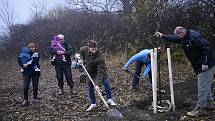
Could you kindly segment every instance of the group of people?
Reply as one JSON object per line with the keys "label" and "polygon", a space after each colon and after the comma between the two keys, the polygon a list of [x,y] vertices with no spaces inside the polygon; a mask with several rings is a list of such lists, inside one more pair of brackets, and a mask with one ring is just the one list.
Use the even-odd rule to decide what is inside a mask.
{"label": "group of people", "polygon": [[[90,40],[92,41],[89,41],[88,45],[81,48],[80,51],[80,56],[83,61],[78,61],[83,63],[85,65],[88,72],[95,82],[97,86],[94,88],[100,89],[101,84],[103,84],[105,88],[105,92],[107,96],[107,101],[110,105],[114,106],[118,105],[113,101],[112,97],[112,93],[108,77],[106,65],[104,57],[97,47],[98,47],[98,43],[96,41]],[[53,37],[50,48],[50,52],[52,56],[51,63],[55,67],[56,75],[56,76],[58,83],[59,90],[58,95],[63,95],[64,93],[64,88],[63,90],[64,84],[63,77],[65,74],[66,81],[70,88],[70,92],[72,95],[75,94],[74,89],[73,91],[74,85],[71,69],[71,61],[70,57],[72,54],[72,49],[69,44],[67,44],[64,40],[64,35],[60,34],[58,35]],[[24,92],[24,98],[22,102],[22,106],[25,106],[29,105],[28,96],[28,92],[30,83],[32,80],[33,86],[33,94],[34,92],[33,102],[39,102],[39,100],[37,96],[38,90],[38,83],[40,74],[39,55],[37,51],[37,47],[35,43],[30,43],[28,47],[24,47],[22,50],[20,55],[18,59],[18,62],[20,66],[23,70],[22,72],[23,76]],[[97,107],[93,84],[89,81],[88,80],[89,94],[91,104],[87,110],[88,111],[89,111]],[[34,49],[31,49],[33,45]]]}
{"label": "group of people", "polygon": [[[214,103],[212,93],[212,89],[213,76],[215,72],[215,60],[212,55],[212,51],[210,47],[208,42],[202,34],[198,32],[193,30],[189,30],[183,27],[179,26],[174,29],[174,35],[166,35],[159,32],[154,33],[156,36],[167,41],[174,42],[182,45],[186,55],[198,77],[198,99],[196,107],[191,111],[186,114],[192,116],[197,116],[202,114],[205,109],[210,110],[214,110]],[[98,48],[98,44],[95,40],[90,40],[86,46],[80,48],[79,54],[78,58],[79,66],[82,65],[86,66],[86,70],[87,70],[91,77],[95,82],[96,86],[95,87],[89,79],[87,80],[90,105],[86,111],[91,111],[97,107],[95,94],[94,89],[100,90],[101,85],[105,86],[104,87],[107,98],[107,103],[113,106],[117,105],[112,98],[112,93],[107,72],[107,66],[106,68],[105,58],[102,52]],[[63,88],[64,84],[63,79],[63,75],[65,75],[68,86],[69,85],[71,94],[75,94],[74,89],[74,83],[72,78],[71,65],[71,61],[70,57],[72,54],[72,49],[69,44],[64,41],[64,35],[60,34],[53,37],[52,43],[50,48],[50,52],[52,56],[51,64],[55,66],[56,76],[58,83],[59,90],[58,94],[63,96],[64,92]],[[21,105],[25,106],[29,104],[28,99],[28,91],[30,82],[32,79],[33,87],[33,101],[36,102],[38,101],[37,92],[38,94],[38,83],[40,74],[39,55],[37,51],[37,45],[34,43],[30,43],[28,46],[23,48],[18,60],[19,65],[23,68],[24,99]],[[132,80],[132,90],[137,90],[138,88],[139,78],[137,77],[141,75],[142,65],[147,65],[143,74],[143,78],[149,78],[151,81],[151,72],[150,51],[149,49],[145,49],[130,58],[128,62],[124,65],[123,69],[128,70],[130,64],[136,61],[135,71],[135,75]]]}

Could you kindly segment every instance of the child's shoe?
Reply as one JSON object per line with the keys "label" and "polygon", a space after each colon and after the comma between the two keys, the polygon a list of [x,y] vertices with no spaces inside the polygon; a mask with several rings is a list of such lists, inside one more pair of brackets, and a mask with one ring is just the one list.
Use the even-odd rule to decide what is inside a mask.
{"label": "child's shoe", "polygon": [[34,68],[36,69],[34,70],[39,72],[41,70],[38,68]]}
{"label": "child's shoe", "polygon": [[28,65],[32,64],[33,60],[31,60],[27,62]]}
{"label": "child's shoe", "polygon": [[54,55],[51,60],[51,62],[55,62],[54,61],[56,57]]}

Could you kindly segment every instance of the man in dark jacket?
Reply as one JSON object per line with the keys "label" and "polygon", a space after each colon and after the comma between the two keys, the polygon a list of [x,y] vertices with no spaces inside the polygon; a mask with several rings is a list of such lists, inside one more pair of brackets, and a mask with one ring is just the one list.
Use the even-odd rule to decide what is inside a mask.
{"label": "man in dark jacket", "polygon": [[198,77],[198,101],[196,106],[193,111],[189,112],[187,112],[187,115],[192,116],[196,116],[201,115],[204,111],[201,109],[214,109],[213,99],[211,90],[211,86],[213,81],[213,76],[215,72],[215,60],[212,56],[212,51],[209,45],[209,43],[202,34],[193,30],[188,30],[183,27],[179,26],[175,28],[174,33],[176,35],[165,35],[159,32],[156,32],[155,35],[167,41],[174,42],[180,44],[182,44],[183,48],[184,51],[194,70]]}
{"label": "man in dark jacket", "polygon": [[[73,82],[71,68],[71,62],[70,55],[72,54],[72,50],[70,46],[64,42],[64,35],[60,34],[58,36],[60,39],[61,44],[65,49],[67,51],[63,52],[65,51],[56,51],[52,49],[51,50],[51,54],[53,55],[57,55],[55,59],[51,64],[55,66],[56,74],[57,79],[59,88],[59,93],[57,94],[62,95],[64,93],[63,86],[64,85],[63,78],[63,72],[65,75],[67,83],[69,86],[71,90],[70,91],[72,95],[73,93]],[[66,61],[62,61],[62,56],[60,56],[64,54],[65,55]]]}
{"label": "man in dark jacket", "polygon": [[[86,70],[87,70],[91,77],[95,82],[96,86],[95,88],[98,90],[100,90],[99,86],[102,84],[104,85],[107,96],[107,103],[108,103],[113,106],[117,105],[116,104],[112,99],[112,94],[109,82],[106,65],[104,56],[102,54],[97,48],[98,45],[96,41],[90,40],[88,44],[88,46],[85,46],[80,49],[80,52],[81,58],[84,62],[86,66]],[[93,84],[92,84],[89,79],[88,83],[89,93],[89,95],[91,104],[87,110],[88,111],[90,111],[97,107],[96,102],[94,88]]]}

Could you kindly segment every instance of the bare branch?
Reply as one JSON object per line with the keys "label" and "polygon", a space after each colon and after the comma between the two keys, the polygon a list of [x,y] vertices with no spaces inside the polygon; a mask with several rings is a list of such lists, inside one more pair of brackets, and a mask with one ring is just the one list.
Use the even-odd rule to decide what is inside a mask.
{"label": "bare branch", "polygon": [[14,22],[14,10],[12,6],[11,7],[8,0],[1,0],[0,5],[1,3],[0,14],[0,19],[5,25],[8,30],[10,26],[13,26]]}
{"label": "bare branch", "polygon": [[42,18],[41,17],[46,15],[48,10],[47,9],[47,1],[45,0],[41,1],[43,2],[39,2],[35,0],[33,2],[32,0],[31,6],[32,4],[32,8],[31,8],[34,14],[36,14],[33,16],[37,18],[36,19]]}
{"label": "bare branch", "polygon": [[76,8],[92,12],[102,12],[109,13],[117,11],[121,10],[120,9],[119,2],[122,2],[119,0],[67,0],[65,1],[73,7],[75,6]]}

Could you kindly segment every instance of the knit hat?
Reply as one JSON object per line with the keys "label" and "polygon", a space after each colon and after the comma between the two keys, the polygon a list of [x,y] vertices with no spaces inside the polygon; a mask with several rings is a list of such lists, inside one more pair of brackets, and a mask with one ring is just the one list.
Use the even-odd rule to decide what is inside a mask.
{"label": "knit hat", "polygon": [[54,41],[60,41],[60,38],[58,36],[54,36],[53,42]]}
{"label": "knit hat", "polygon": [[60,39],[64,39],[64,35],[63,34],[59,34],[57,35]]}

